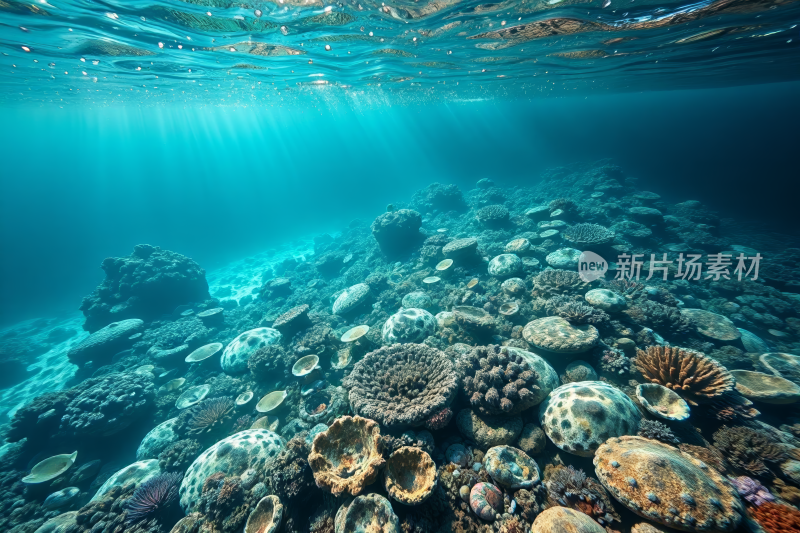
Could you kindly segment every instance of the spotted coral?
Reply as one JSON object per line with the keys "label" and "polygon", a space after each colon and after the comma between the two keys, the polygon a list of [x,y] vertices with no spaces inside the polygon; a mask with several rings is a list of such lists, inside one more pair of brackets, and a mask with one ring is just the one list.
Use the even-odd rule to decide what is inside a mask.
{"label": "spotted coral", "polygon": [[735,381],[732,375],[723,367],[715,361],[698,352],[687,351],[678,347],[660,346],[650,346],[646,351],[639,349],[635,361],[636,367],[648,381],[662,385],[677,392],[691,404],[696,405],[698,401],[706,401],[720,396],[734,388]]}

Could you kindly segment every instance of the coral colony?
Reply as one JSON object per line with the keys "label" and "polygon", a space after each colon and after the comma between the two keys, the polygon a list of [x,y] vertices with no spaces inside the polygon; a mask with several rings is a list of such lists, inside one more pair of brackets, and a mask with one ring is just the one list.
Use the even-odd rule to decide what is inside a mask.
{"label": "coral colony", "polygon": [[0,530],[18,533],[144,533],[413,532],[504,533],[577,531],[603,533],[741,531],[800,532],[800,410],[800,298],[777,287],[799,286],[798,271],[784,266],[800,253],[796,248],[764,255],[730,237],[718,216],[696,201],[664,202],[657,193],[639,190],[616,165],[602,164],[549,174],[537,186],[505,189],[484,178],[466,193],[454,185],[433,184],[366,223],[354,222],[335,235],[316,235],[312,250],[275,259],[263,254],[209,276],[192,258],[151,245],[137,245],[129,256],[103,260],[104,281],[81,303],[85,335],[7,336],[0,341],[6,354],[25,344],[64,345],[63,363],[76,369],[70,383],[28,396],[10,419],[0,474]]}

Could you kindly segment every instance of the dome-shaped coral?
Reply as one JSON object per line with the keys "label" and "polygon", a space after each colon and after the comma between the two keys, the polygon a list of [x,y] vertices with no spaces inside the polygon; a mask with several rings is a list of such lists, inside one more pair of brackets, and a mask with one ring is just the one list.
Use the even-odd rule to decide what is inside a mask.
{"label": "dome-shaped coral", "polygon": [[355,365],[350,375],[342,383],[348,389],[350,403],[354,413],[375,420],[388,427],[411,426],[420,426],[431,416],[438,413],[452,402],[457,389],[457,376],[452,363],[442,351],[420,344],[395,344],[369,353]]}
{"label": "dome-shaped coral", "polygon": [[522,356],[496,344],[485,347],[477,347],[459,360],[459,370],[463,376],[462,390],[474,409],[482,415],[512,414],[519,413],[541,401],[542,397],[538,393],[538,375],[525,360]]}
{"label": "dome-shaped coral", "polygon": [[389,317],[382,328],[381,334],[384,344],[398,343],[420,342],[429,336],[435,334],[437,323],[433,315],[424,309],[414,308],[401,309],[401,310]]}
{"label": "dome-shaped coral", "polygon": [[722,395],[734,388],[735,382],[734,378],[722,365],[700,353],[683,350],[679,347],[659,346],[650,346],[646,351],[638,350],[635,362],[637,368],[647,380],[676,391],[694,406],[699,401],[706,401]]}
{"label": "dome-shaped coral", "polygon": [[393,452],[387,461],[384,476],[386,490],[390,497],[399,502],[408,505],[419,505],[429,498],[437,484],[437,475],[436,466],[428,453],[416,447],[404,446]]}
{"label": "dome-shaped coral", "polygon": [[382,454],[382,443],[380,439],[380,428],[376,422],[358,416],[352,417],[346,416],[336,420],[328,429],[315,437],[308,460],[313,471],[317,486],[328,490],[337,497],[345,492],[357,496],[365,487],[375,481],[379,471],[385,464]]}
{"label": "dome-shaped coral", "polygon": [[539,417],[541,425],[553,443],[563,450],[577,455],[589,457],[607,438],[633,434],[637,431],[642,415],[632,400],[621,391],[605,383],[596,381],[587,381],[567,384],[555,389],[541,405]]}
{"label": "dome-shaped coral", "polygon": [[699,460],[668,445],[634,436],[625,436],[610,439],[597,450],[594,461],[598,478],[615,498],[633,512],[643,517],[679,530],[688,531],[716,531],[729,532],[737,529],[744,511],[737,492],[722,475]]}

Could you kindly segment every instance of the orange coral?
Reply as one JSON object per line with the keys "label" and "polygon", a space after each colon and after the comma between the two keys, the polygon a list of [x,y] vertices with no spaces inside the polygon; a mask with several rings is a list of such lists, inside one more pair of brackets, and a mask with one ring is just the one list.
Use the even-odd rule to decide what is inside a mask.
{"label": "orange coral", "polygon": [[661,346],[650,346],[646,351],[638,350],[635,364],[637,368],[650,382],[659,384],[676,391],[695,406],[697,401],[710,400],[731,391],[735,385],[735,379],[722,365],[700,353],[687,351],[677,347]]}
{"label": "orange coral", "polygon": [[774,503],[767,503],[755,508],[752,512],[753,516],[756,520],[764,529],[768,533],[797,533],[800,529],[800,511],[788,506]]}

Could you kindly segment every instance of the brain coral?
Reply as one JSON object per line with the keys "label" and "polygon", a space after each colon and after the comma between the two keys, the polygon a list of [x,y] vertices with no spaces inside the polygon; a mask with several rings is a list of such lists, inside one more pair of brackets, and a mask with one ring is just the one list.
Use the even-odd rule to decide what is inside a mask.
{"label": "brain coral", "polygon": [[619,390],[605,383],[588,381],[567,384],[555,389],[541,405],[539,416],[541,425],[550,439],[562,450],[582,456],[591,457],[600,445],[609,438],[637,433],[642,414],[632,400]]}
{"label": "brain coral", "polygon": [[380,438],[380,428],[376,422],[358,416],[352,417],[347,416],[336,419],[329,428],[315,437],[308,460],[318,487],[328,489],[336,497],[346,492],[356,497],[367,485],[374,482],[385,461],[382,455],[383,444]]}
{"label": "brain coral", "polygon": [[459,372],[463,375],[462,390],[474,409],[482,415],[515,414],[531,407],[541,401],[542,397],[537,393],[539,377],[522,356],[496,345],[490,345],[486,347],[476,347],[458,361]]}
{"label": "brain coral", "polygon": [[369,353],[355,365],[350,375],[344,379],[343,384],[348,390],[350,403],[354,413],[375,420],[388,427],[397,426],[418,426],[450,404],[455,396],[458,379],[452,363],[443,352],[425,345],[417,344],[395,344]]}
{"label": "brain coral", "polygon": [[101,266],[107,276],[91,295],[85,297],[80,308],[86,318],[84,329],[93,332],[112,322],[127,318],[154,319],[163,314],[170,313],[179,305],[203,301],[210,298],[204,270],[190,258],[158,247],[143,244],[135,246],[131,256],[120,258],[106,258]]}
{"label": "brain coral", "polygon": [[699,460],[668,445],[634,436],[624,436],[610,439],[598,449],[593,460],[598,478],[614,497],[629,509],[640,516],[682,531],[713,531],[730,532],[736,530],[745,512],[737,492],[722,475]]}
{"label": "brain coral", "polygon": [[119,432],[144,415],[153,406],[155,397],[155,388],[151,380],[152,376],[145,373],[112,373],[93,380],[92,385],[86,388],[67,405],[65,412],[61,419],[60,429],[63,434],[78,436],[105,436]]}
{"label": "brain coral", "polygon": [[732,390],[735,384],[734,378],[722,365],[698,352],[687,351],[678,347],[651,346],[646,351],[638,350],[635,361],[636,367],[648,381],[676,391],[692,405],[699,401],[707,401],[720,396]]}

